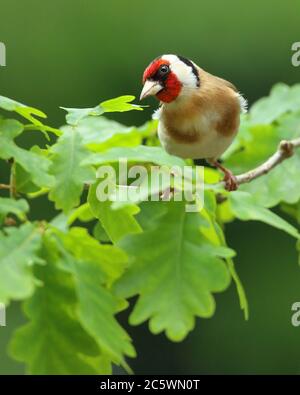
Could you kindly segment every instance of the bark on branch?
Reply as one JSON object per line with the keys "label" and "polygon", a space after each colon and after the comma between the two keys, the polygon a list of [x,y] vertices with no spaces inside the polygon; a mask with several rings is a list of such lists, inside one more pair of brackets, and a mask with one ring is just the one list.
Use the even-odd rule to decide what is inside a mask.
{"label": "bark on branch", "polygon": [[285,140],[281,141],[276,152],[269,158],[263,163],[257,167],[245,173],[236,176],[236,181],[238,185],[251,182],[253,180],[270,172],[274,168],[282,162],[287,159],[293,156],[295,149],[300,147],[300,137],[292,140]]}

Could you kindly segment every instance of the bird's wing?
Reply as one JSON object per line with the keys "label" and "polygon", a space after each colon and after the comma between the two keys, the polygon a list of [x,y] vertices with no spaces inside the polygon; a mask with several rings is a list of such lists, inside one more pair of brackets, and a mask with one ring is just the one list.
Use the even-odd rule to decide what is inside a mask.
{"label": "bird's wing", "polygon": [[225,85],[234,91],[238,93],[238,89],[235,86],[235,85],[228,81],[219,77],[215,77],[217,76],[214,77],[221,83]]}
{"label": "bird's wing", "polygon": [[234,91],[237,95],[240,103],[241,113],[246,113],[248,108],[248,102],[238,90],[235,86],[235,85],[228,81],[219,77],[216,77],[219,81]]}
{"label": "bird's wing", "polygon": [[241,113],[246,113],[248,108],[248,102],[238,90],[235,86],[235,85],[228,81],[219,77],[214,77],[222,84],[223,84],[231,89],[237,94],[240,104]]}

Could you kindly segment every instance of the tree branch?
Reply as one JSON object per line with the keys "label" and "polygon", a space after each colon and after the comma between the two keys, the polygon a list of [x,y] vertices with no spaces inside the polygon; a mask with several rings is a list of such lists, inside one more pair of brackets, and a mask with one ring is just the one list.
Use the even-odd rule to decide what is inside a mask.
{"label": "tree branch", "polygon": [[[294,149],[300,147],[300,137],[289,141],[285,140],[281,141],[276,152],[268,159],[264,163],[253,169],[247,172],[236,176],[236,181],[238,185],[251,182],[253,180],[267,174],[274,168],[282,162],[287,159],[294,155]],[[224,184],[224,182],[221,183]]]}
{"label": "tree branch", "polygon": [[10,185],[6,184],[0,183],[0,189],[5,189],[9,190],[10,189]]}

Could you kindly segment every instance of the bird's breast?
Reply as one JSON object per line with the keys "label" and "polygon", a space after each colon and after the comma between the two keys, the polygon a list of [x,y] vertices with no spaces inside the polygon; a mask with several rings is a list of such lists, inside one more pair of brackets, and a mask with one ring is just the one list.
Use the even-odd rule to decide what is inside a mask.
{"label": "bird's breast", "polygon": [[212,158],[219,157],[227,148],[231,143],[237,131],[239,124],[239,109],[222,107],[222,111],[216,107],[210,106],[205,107],[198,103],[197,107],[192,105],[178,108],[163,110],[160,117],[158,132],[160,140],[167,152],[185,158]]}
{"label": "bird's breast", "polygon": [[165,132],[173,139],[178,142],[185,143],[194,143],[199,141],[214,128],[217,123],[220,122],[220,118],[218,114],[213,112],[193,112],[188,109],[183,113],[181,112],[163,112],[160,122],[163,124]]}

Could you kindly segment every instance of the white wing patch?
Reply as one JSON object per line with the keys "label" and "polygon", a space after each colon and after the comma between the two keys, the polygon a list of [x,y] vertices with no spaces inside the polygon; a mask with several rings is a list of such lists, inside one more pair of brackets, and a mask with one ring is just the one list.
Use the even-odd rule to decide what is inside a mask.
{"label": "white wing patch", "polygon": [[239,93],[237,94],[239,99],[241,111],[241,113],[247,113],[248,109],[248,101],[242,96],[243,95]]}

